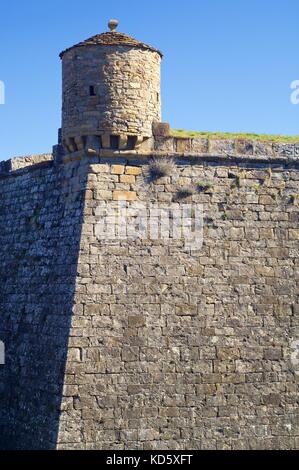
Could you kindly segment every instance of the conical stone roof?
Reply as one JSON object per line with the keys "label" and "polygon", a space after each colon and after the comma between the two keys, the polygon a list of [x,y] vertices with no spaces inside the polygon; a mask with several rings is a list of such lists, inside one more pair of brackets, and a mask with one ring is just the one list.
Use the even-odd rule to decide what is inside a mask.
{"label": "conical stone roof", "polygon": [[163,57],[162,53],[158,50],[131,37],[123,33],[112,31],[114,32],[107,32],[93,36],[65,50],[60,54],[60,59],[68,51],[78,47],[99,46],[123,46],[139,48],[146,50],[150,50],[159,53],[161,57]]}

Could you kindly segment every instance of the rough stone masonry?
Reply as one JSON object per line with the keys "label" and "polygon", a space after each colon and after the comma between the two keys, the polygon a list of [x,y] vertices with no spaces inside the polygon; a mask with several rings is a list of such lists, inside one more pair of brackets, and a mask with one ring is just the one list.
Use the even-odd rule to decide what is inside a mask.
{"label": "rough stone masonry", "polygon": [[[0,286],[0,339],[6,346],[6,364],[0,367],[1,414],[0,419],[0,449],[17,449],[294,449],[299,449],[298,381],[299,373],[295,350],[299,341],[298,319],[299,145],[243,141],[172,138],[166,125],[157,123],[154,113],[139,117],[141,125],[135,127],[137,138],[131,148],[121,146],[129,134],[111,124],[109,132],[102,128],[101,106],[94,116],[93,141],[81,129],[54,148],[54,154],[14,159],[0,164]],[[98,239],[98,205],[110,208],[120,200],[130,204],[156,202],[164,205],[202,204],[204,211],[203,246],[199,251],[187,251],[182,239]],[[75,47],[89,54],[97,47],[100,69],[111,54],[134,55],[135,60],[157,57],[158,53],[142,44],[112,32]],[[153,158],[160,163],[169,162],[170,156],[174,162],[164,174],[154,179],[149,178]],[[151,122],[152,135],[143,132],[143,122]],[[88,82],[84,93],[94,92],[93,84]],[[140,89],[126,87],[131,96]],[[128,83],[119,77],[119,85]]]}

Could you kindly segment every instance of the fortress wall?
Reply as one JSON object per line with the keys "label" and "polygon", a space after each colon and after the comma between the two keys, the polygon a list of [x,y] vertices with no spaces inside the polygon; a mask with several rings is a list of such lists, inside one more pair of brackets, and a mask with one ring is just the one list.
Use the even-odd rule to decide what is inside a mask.
{"label": "fortress wall", "polygon": [[[72,328],[70,332],[71,347],[68,353],[58,445],[60,449],[291,449],[299,448],[298,408],[298,367],[294,361],[293,341],[298,339],[298,178],[298,166],[278,163],[241,163],[212,161],[199,163],[181,161],[170,175],[149,184],[146,165],[138,166],[120,160],[91,166],[87,188]],[[197,252],[186,252],[180,240],[101,240],[97,238],[99,217],[95,216],[96,208],[103,204],[112,207],[118,197],[128,202],[131,207],[137,201],[146,203],[156,201],[168,205],[175,201],[178,207],[188,202],[203,204],[204,213],[204,230],[203,247]],[[190,188],[194,191],[188,198],[177,201],[177,194]],[[198,184],[208,188],[198,190]]]}
{"label": "fortress wall", "polygon": [[[0,449],[28,449],[55,448],[56,443],[61,396],[71,317],[81,225],[82,207],[84,192],[80,190],[81,180],[75,165],[66,165],[59,168],[50,163],[45,167],[31,166],[29,171],[25,168],[0,179],[0,338],[5,344],[6,352],[6,364],[0,366]],[[8,162],[10,166],[19,165],[21,158],[16,161]],[[27,163],[41,162],[37,157]]]}
{"label": "fortress wall", "polygon": [[[6,344],[6,366],[0,366],[1,415],[0,420],[0,448],[110,449],[299,449],[298,408],[298,369],[293,341],[298,341],[298,162],[294,156],[282,154],[248,158],[211,154],[189,159],[185,151],[166,177],[149,182],[147,159],[133,162],[123,159],[86,159],[76,163],[28,167],[1,177],[0,236],[0,338]],[[143,240],[99,238],[100,207],[112,208],[119,198],[130,204],[156,202],[179,208],[188,203],[203,205],[204,212],[203,245],[200,250],[186,251],[182,240]]]}

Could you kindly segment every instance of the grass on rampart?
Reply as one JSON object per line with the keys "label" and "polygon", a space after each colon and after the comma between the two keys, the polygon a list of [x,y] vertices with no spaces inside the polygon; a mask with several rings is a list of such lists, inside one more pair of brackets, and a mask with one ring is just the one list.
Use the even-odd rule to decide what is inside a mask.
{"label": "grass on rampart", "polygon": [[215,132],[204,132],[188,131],[180,129],[172,129],[171,132],[171,136],[175,137],[184,138],[196,138],[219,139],[241,140],[262,141],[267,142],[290,143],[299,143],[299,135],[287,136],[289,135],[274,135],[266,134],[244,133]]}

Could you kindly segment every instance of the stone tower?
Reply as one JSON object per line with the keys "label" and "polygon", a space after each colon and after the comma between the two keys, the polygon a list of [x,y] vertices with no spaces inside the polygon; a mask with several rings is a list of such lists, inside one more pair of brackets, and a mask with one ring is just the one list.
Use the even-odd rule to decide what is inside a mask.
{"label": "stone tower", "polygon": [[97,36],[62,53],[64,72],[63,136],[53,154],[24,156],[0,163],[0,346],[5,344],[5,357],[0,359],[0,450],[149,450],[153,451],[299,449],[298,362],[299,328],[298,274],[299,244],[299,143],[196,137],[175,136],[167,123],[160,123],[159,80],[160,52],[114,31],[117,22],[111,21],[111,32]]}
{"label": "stone tower", "polygon": [[126,150],[132,150],[145,140],[153,136],[153,124],[161,121],[160,76],[160,67],[162,55],[159,51],[124,34],[114,31],[119,23],[115,20],[111,20],[108,25],[111,31],[94,36],[60,53],[63,69],[62,144],[67,155],[84,150],[95,154],[101,149]]}

